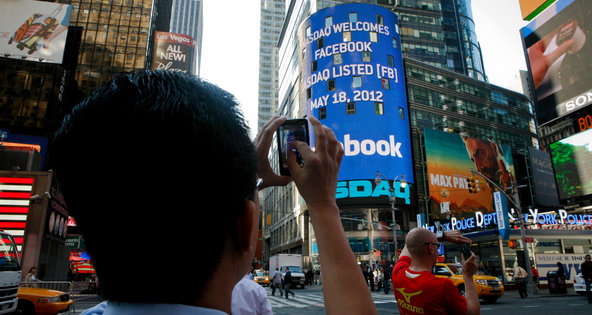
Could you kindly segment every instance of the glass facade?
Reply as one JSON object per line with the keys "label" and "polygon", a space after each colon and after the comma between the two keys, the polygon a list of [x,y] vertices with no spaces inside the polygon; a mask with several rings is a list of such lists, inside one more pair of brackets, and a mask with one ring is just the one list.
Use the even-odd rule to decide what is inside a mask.
{"label": "glass facade", "polygon": [[56,116],[59,103],[58,98],[61,79],[63,71],[59,65],[0,58],[0,106],[0,129],[8,128],[13,133],[20,133],[34,135],[45,135],[57,126],[60,120]]}
{"label": "glass facade", "polygon": [[149,39],[153,0],[66,0],[61,2],[72,5],[71,26],[81,26],[84,30],[82,37],[76,77],[79,87],[85,94],[89,94],[96,89],[113,78],[116,73],[144,69],[147,47]]}
{"label": "glass facade", "polygon": [[470,137],[481,138],[491,138],[514,147],[522,147],[535,146],[536,140],[534,116],[532,112],[532,105],[526,96],[488,84],[466,78],[455,73],[432,67],[412,60],[406,59],[405,66],[408,98],[410,109],[411,125],[418,127],[456,133],[463,133]]}

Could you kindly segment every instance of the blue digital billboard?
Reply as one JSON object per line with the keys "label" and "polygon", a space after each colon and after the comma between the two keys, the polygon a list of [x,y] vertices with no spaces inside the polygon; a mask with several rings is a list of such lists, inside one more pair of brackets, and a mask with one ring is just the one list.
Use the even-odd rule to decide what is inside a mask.
{"label": "blue digital billboard", "polygon": [[[313,115],[333,130],[344,148],[344,156],[341,166],[337,198],[389,196],[388,186],[374,184],[377,170],[390,181],[404,177],[408,184],[414,183],[408,110],[397,16],[392,12],[376,5],[352,3],[326,8],[312,15],[301,24],[299,30],[300,103],[305,105],[304,113]],[[410,185],[395,185],[397,197],[402,197],[408,205]]]}

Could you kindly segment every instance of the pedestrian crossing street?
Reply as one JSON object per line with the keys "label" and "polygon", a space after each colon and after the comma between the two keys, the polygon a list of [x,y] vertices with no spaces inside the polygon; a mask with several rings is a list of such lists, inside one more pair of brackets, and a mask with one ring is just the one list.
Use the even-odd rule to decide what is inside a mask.
{"label": "pedestrian crossing street", "polygon": [[[268,292],[268,299],[271,305],[272,309],[275,309],[287,307],[293,308],[324,307],[324,299],[322,291],[312,291],[292,290],[297,294],[293,297],[291,294],[288,300],[283,296],[279,296],[279,294],[276,290],[276,295],[272,297],[271,292]],[[375,304],[396,303],[394,294],[385,295],[383,292],[371,292]]]}

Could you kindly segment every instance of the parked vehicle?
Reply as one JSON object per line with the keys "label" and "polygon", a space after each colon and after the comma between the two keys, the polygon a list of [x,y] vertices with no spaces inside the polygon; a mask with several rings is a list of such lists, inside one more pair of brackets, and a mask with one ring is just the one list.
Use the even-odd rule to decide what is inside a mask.
{"label": "parked vehicle", "polygon": [[[504,288],[502,283],[498,278],[491,276],[478,274],[474,274],[473,278],[476,290],[479,298],[484,300],[485,302],[492,303],[501,297],[504,293]],[[464,280],[462,276],[462,266],[459,264],[437,263],[432,272],[432,273],[438,277],[450,279],[464,296],[465,287]]]}
{"label": "parked vehicle", "polygon": [[268,272],[262,269],[258,269],[254,271],[254,281],[263,286],[269,286],[270,284],[270,280]]}
{"label": "parked vehicle", "polygon": [[585,286],[585,282],[583,277],[581,273],[577,273],[574,279],[574,291],[579,294],[584,295],[585,295],[586,290],[585,292],[586,287]]}
{"label": "parked vehicle", "polygon": [[60,313],[69,311],[73,307],[74,301],[71,299],[69,294],[61,291],[40,288],[26,287],[20,287],[18,290],[18,300],[17,313],[23,314],[40,315],[54,315]]}
{"label": "parked vehicle", "polygon": [[303,290],[305,286],[305,276],[302,270],[302,255],[298,254],[277,254],[277,255],[270,257],[270,271],[274,272],[277,266],[284,276],[286,267],[290,270],[292,277],[292,287],[296,287],[298,284]]}
{"label": "parked vehicle", "polygon": [[4,232],[0,232],[0,310],[0,314],[12,313],[17,308],[17,295],[21,277],[21,266],[18,260],[18,252],[13,237],[9,234]]}

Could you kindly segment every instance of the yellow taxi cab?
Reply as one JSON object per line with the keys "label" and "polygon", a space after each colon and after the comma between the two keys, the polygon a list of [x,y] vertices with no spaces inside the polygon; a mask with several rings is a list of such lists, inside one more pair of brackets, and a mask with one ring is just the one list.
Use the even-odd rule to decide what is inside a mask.
{"label": "yellow taxi cab", "polygon": [[53,315],[64,312],[70,311],[70,308],[73,307],[74,301],[71,299],[69,294],[61,291],[30,287],[20,287],[18,291],[18,300],[17,313],[24,314],[47,315]]}
{"label": "yellow taxi cab", "polygon": [[[475,274],[473,277],[475,287],[479,298],[489,303],[493,303],[504,294],[504,288],[502,283],[497,277],[479,274]],[[435,276],[450,279],[463,295],[465,289],[464,280],[462,276],[462,267],[460,264],[444,263],[437,263],[432,272]]]}
{"label": "yellow taxi cab", "polygon": [[270,280],[268,272],[262,269],[258,269],[254,271],[254,281],[261,285],[265,286],[269,286],[270,284]]}

